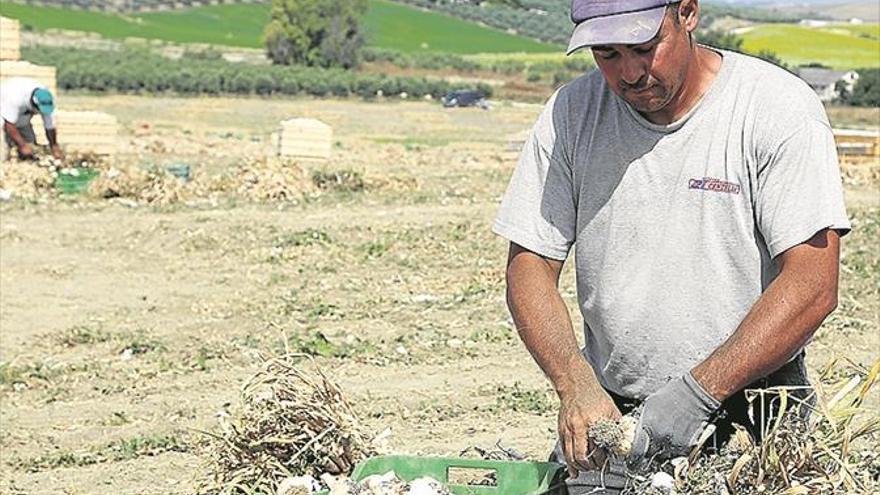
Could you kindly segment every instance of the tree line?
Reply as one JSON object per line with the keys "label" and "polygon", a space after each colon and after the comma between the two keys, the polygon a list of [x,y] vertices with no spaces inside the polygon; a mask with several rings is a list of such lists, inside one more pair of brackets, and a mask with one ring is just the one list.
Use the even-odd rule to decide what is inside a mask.
{"label": "tree line", "polygon": [[[473,85],[454,84],[441,79],[431,78],[368,74],[336,68],[273,65],[269,66],[227,62],[221,58],[212,58],[197,54],[188,54],[176,60],[141,49],[127,47],[116,51],[44,47],[23,47],[24,58],[36,64],[57,66],[57,87],[69,90],[84,90],[102,92],[204,94],[209,95],[228,94],[336,96],[340,97],[355,96],[370,98],[378,96],[440,97],[455,89],[473,88]],[[487,85],[478,85],[478,90],[490,96],[493,89]]]}

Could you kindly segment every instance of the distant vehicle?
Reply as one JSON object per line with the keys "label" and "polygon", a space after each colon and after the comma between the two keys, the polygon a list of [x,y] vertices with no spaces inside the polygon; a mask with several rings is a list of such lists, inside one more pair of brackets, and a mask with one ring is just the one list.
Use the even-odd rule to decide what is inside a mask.
{"label": "distant vehicle", "polygon": [[457,90],[449,93],[442,98],[442,103],[445,108],[458,107],[466,107],[475,106],[484,109],[489,109],[489,105],[485,97],[481,92],[474,90]]}

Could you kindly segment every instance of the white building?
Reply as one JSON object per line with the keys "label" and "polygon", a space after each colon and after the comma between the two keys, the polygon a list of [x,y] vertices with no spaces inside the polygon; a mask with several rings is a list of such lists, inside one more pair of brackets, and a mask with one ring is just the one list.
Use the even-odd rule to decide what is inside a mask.
{"label": "white building", "polygon": [[823,27],[827,26],[831,23],[825,20],[804,19],[799,22],[800,25],[808,27]]}
{"label": "white building", "polygon": [[853,88],[859,77],[857,71],[837,71],[823,68],[801,67],[796,72],[799,77],[809,84],[810,87],[814,89],[822,101],[826,102],[834,100],[838,95],[836,89],[838,82],[842,82],[848,92],[852,92]]}

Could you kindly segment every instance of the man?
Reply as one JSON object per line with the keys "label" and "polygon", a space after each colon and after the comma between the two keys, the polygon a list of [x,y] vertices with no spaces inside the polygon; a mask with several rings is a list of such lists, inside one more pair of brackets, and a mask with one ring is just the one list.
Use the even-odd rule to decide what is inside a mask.
{"label": "man", "polygon": [[[749,56],[700,46],[692,39],[699,20],[698,0],[572,0],[572,18],[576,24],[568,52],[590,47],[598,68],[561,88],[551,97],[525,144],[492,230],[511,241],[507,268],[508,304],[523,342],[554,386],[560,401],[557,456],[574,473],[594,473],[606,460],[588,439],[589,426],[602,419],[616,419],[639,403],[642,408],[631,463],[686,454],[710,422],[721,416],[741,422],[750,421],[742,389],[783,384],[808,387],[801,351],[826,316],[836,307],[839,240],[850,228],[845,211],[834,140],[823,106],[808,86],[784,70]],[[579,351],[566,307],[557,288],[563,264],[573,244],[579,304],[584,321],[585,349]]]}
{"label": "man", "polygon": [[0,116],[2,116],[4,133],[6,144],[1,148],[5,157],[13,146],[17,149],[19,159],[33,159],[36,137],[30,120],[38,112],[42,117],[47,138],[52,154],[56,158],[61,159],[63,155],[57,139],[53,116],[54,108],[54,99],[50,91],[36,80],[28,78],[9,78],[0,87]]}

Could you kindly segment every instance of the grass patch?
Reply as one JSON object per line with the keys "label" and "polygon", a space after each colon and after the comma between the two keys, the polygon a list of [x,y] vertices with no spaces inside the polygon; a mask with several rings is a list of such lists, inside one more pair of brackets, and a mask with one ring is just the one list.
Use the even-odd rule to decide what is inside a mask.
{"label": "grass patch", "polygon": [[76,325],[64,331],[61,335],[57,336],[58,343],[66,347],[74,347],[80,345],[85,345],[101,343],[109,341],[112,338],[110,334],[100,329],[94,328],[84,325]]}
{"label": "grass patch", "polygon": [[362,172],[346,169],[341,170],[315,170],[312,174],[311,178],[314,185],[318,188],[324,191],[348,193],[357,192],[362,192],[365,188],[365,183]]}
{"label": "grass patch", "polygon": [[187,452],[189,447],[175,434],[142,436],[120,440],[95,448],[85,451],[66,451],[49,454],[18,462],[19,467],[29,472],[35,472],[68,467],[79,467],[110,462],[124,461],[146,456],[153,456],[168,452]]}
{"label": "grass patch", "polygon": [[36,363],[16,364],[13,362],[0,362],[0,386],[7,386],[14,387],[17,385],[27,385],[34,381],[49,382],[61,375],[64,371],[64,367],[60,364],[52,364],[45,361]]}
{"label": "grass patch", "polygon": [[414,415],[419,421],[436,422],[440,422],[456,420],[467,414],[470,410],[461,404],[449,403],[441,403],[438,399],[424,400],[419,404]]}
{"label": "grass patch", "polygon": [[203,346],[200,346],[191,359],[191,367],[200,371],[207,371],[209,368],[209,361],[220,357],[220,354],[213,351]]}
{"label": "grass patch", "polygon": [[472,331],[468,338],[469,340],[477,343],[504,344],[510,343],[518,340],[515,331],[511,326],[498,324],[492,327],[488,327],[482,328]]}
{"label": "grass patch", "polygon": [[403,145],[406,151],[418,151],[423,147],[441,147],[449,145],[451,140],[447,138],[433,137],[393,137],[383,136],[370,139],[377,144],[399,144]]}
{"label": "grass patch", "polygon": [[144,332],[140,331],[123,336],[120,340],[122,343],[121,353],[129,353],[132,355],[139,355],[154,352],[160,352],[168,349],[163,342],[147,335]]}
{"label": "grass patch", "polygon": [[491,293],[494,288],[489,285],[476,280],[469,283],[457,294],[454,297],[455,302],[459,303],[463,303],[478,299],[481,299]]}
{"label": "grass patch", "polygon": [[277,348],[280,353],[286,353],[305,354],[311,356],[341,358],[348,358],[360,355],[368,354],[376,350],[375,346],[352,336],[344,341],[330,340],[323,332],[315,332],[307,335],[292,335],[287,338],[286,345],[284,341],[279,342]]}
{"label": "grass patch", "polygon": [[326,303],[322,301],[313,301],[311,305],[305,308],[305,315],[309,321],[316,321],[322,319],[334,318],[342,316],[337,305],[330,303]]}
{"label": "grass patch", "polygon": [[545,415],[556,411],[556,404],[551,400],[547,391],[542,388],[529,389],[524,387],[520,382],[516,382],[511,386],[502,385],[494,388],[490,393],[496,395],[495,403],[489,407],[489,412],[502,412],[509,411],[539,415]]}
{"label": "grass patch", "polygon": [[319,229],[310,228],[304,230],[282,235],[275,244],[275,247],[283,249],[289,247],[296,247],[318,245],[324,245],[332,243],[332,239],[326,231]]}
{"label": "grass patch", "polygon": [[371,259],[379,258],[388,253],[393,244],[392,241],[385,239],[379,239],[370,241],[359,246],[359,250],[363,252],[366,258]]}

